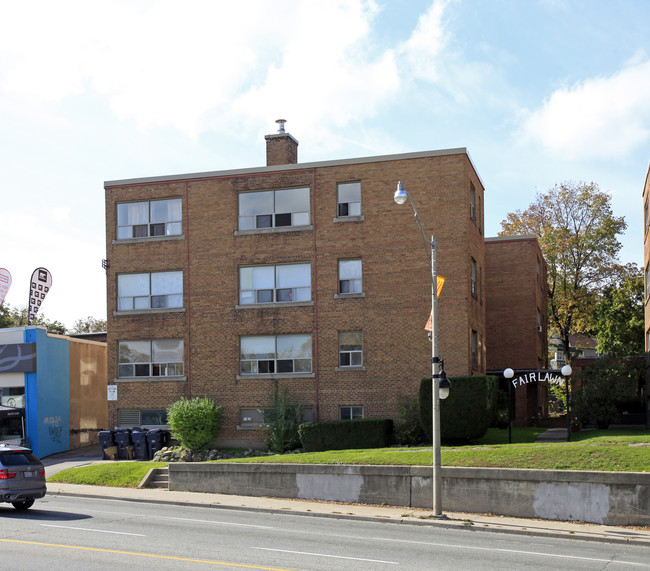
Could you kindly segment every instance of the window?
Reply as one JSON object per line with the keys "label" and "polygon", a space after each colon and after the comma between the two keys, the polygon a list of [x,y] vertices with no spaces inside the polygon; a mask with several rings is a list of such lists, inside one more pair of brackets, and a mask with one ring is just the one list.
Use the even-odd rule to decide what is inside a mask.
{"label": "window", "polygon": [[359,419],[363,418],[363,406],[341,406],[339,410],[339,416],[340,420],[344,420]]}
{"label": "window", "polygon": [[239,230],[300,226],[310,225],[310,206],[309,187],[268,191],[239,193]]}
{"label": "window", "polygon": [[338,264],[339,282],[339,288],[338,292],[341,294],[345,294],[362,293],[362,264],[361,259],[353,259],[351,260],[339,260]]}
{"label": "window", "polygon": [[479,367],[479,359],[478,334],[475,330],[471,330],[471,351],[472,367],[476,369]]}
{"label": "window", "polygon": [[471,292],[473,296],[478,296],[478,292],[477,271],[477,262],[472,257],[471,262]]}
{"label": "window", "polygon": [[[240,408],[240,415],[239,428],[257,429],[266,426],[264,419],[265,409],[259,408]],[[313,407],[301,407],[301,423],[307,424],[313,422]]]}
{"label": "window", "polygon": [[645,230],[647,230],[650,226],[650,209],[648,200],[646,200],[644,206],[644,214]]}
{"label": "window", "polygon": [[167,426],[167,413],[166,409],[118,409],[118,427],[125,428],[148,426]]}
{"label": "window", "polygon": [[476,218],[476,191],[474,186],[471,182],[470,185],[470,215],[471,219],[475,220]]}
{"label": "window", "polygon": [[312,367],[312,339],[310,334],[298,334],[296,335],[242,336],[240,340],[240,374],[311,373]]}
{"label": "window", "polygon": [[140,202],[121,203],[117,204],[117,240],[150,237],[180,235],[182,231],[182,202],[180,198]]}
{"label": "window", "polygon": [[184,339],[159,339],[155,340],[118,341],[118,378],[180,376],[184,375]]}
{"label": "window", "polygon": [[645,269],[645,294],[646,300],[650,294],[650,263]]}
{"label": "window", "polygon": [[340,217],[361,216],[361,187],[360,182],[352,182],[348,183],[339,183],[337,189],[337,216]]}
{"label": "window", "polygon": [[542,316],[541,310],[537,309],[537,330],[540,334],[543,331]]}
{"label": "window", "polygon": [[362,331],[354,331],[352,332],[339,332],[338,338],[339,344],[339,367],[359,367],[363,365],[362,340]]}
{"label": "window", "polygon": [[130,274],[118,274],[118,311],[141,310],[168,308],[179,308],[183,306],[183,274],[182,271],[165,272]]}
{"label": "window", "polygon": [[252,304],[300,301],[311,301],[311,263],[292,264],[273,266],[253,266],[239,268],[239,303],[243,305]]}

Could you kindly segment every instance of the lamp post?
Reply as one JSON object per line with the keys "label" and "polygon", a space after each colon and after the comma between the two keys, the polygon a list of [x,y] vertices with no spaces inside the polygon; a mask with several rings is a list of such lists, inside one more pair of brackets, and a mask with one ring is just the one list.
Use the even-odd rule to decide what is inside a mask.
{"label": "lamp post", "polygon": [[569,382],[569,378],[572,373],[572,369],[570,365],[567,364],[562,367],[561,372],[562,375],[565,379],[566,403],[567,427],[567,442],[571,441],[571,431],[570,408],[570,397]]}
{"label": "lamp post", "polygon": [[512,368],[506,368],[503,372],[504,377],[508,382],[508,443],[511,444],[512,442],[512,424],[511,401],[512,401],[511,394],[511,387],[512,385],[511,380],[514,376],[514,372]]}
{"label": "lamp post", "polygon": [[436,239],[432,235],[429,242],[424,232],[415,203],[399,180],[394,197],[395,202],[399,205],[404,204],[407,200],[411,203],[417,223],[421,233],[427,257],[430,264],[432,284],[431,289],[431,356],[432,378],[432,444],[433,452],[432,497],[433,517],[444,518],[442,513],[441,472],[440,406],[440,400],[447,398],[449,393],[450,383],[444,370],[444,364],[438,354],[438,325],[437,302],[437,276]]}

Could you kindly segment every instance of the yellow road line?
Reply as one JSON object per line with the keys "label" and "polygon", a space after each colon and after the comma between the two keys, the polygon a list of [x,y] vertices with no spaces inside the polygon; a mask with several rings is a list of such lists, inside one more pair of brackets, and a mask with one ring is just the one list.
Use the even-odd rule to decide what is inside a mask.
{"label": "yellow road line", "polygon": [[54,547],[81,550],[107,553],[128,555],[171,560],[201,563],[223,566],[234,567],[249,569],[253,569],[265,571],[291,571],[291,570],[250,565],[188,558],[133,552],[117,550],[77,546],[27,541],[6,539],[0,539],[0,542],[25,544],[39,546]]}

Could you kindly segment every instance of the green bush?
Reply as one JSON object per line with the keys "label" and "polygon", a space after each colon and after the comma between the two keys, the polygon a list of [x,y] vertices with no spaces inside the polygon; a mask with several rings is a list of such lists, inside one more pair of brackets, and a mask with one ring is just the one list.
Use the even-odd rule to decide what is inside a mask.
{"label": "green bush", "polygon": [[215,440],[219,432],[223,413],[222,407],[217,405],[214,401],[207,398],[196,398],[189,399],[182,398],[168,407],[167,416],[172,435],[182,446],[192,451],[204,451],[211,442]]}
{"label": "green bush", "polygon": [[[483,437],[497,416],[498,392],[498,379],[493,376],[468,376],[451,378],[451,387],[448,399],[440,401],[441,438],[450,441],[477,439]],[[430,377],[421,380],[420,389],[420,416],[422,427],[430,441],[432,441],[432,383]]]}
{"label": "green bush", "polygon": [[270,450],[275,453],[280,454],[286,451],[297,449],[300,445],[300,438],[298,432],[298,428],[301,422],[302,412],[300,404],[291,401],[286,387],[280,391],[275,389],[271,397],[271,403],[269,408],[263,410],[262,413],[264,422],[267,426],[267,437]]}
{"label": "green bush", "polygon": [[399,420],[397,424],[394,428],[394,439],[395,443],[408,446],[414,446],[420,444],[425,441],[426,437],[421,425],[420,420],[419,400],[417,396],[411,397],[398,396]]}
{"label": "green bush", "polygon": [[632,360],[621,360],[604,357],[582,371],[579,387],[571,394],[571,414],[575,416],[584,424],[595,424],[600,428],[607,428],[609,424],[618,421],[620,417],[619,411],[620,403],[637,400],[639,396],[639,379],[643,374],[643,366]]}
{"label": "green bush", "polygon": [[390,445],[393,426],[392,419],[357,419],[353,420],[347,420],[329,421],[300,425],[299,432],[302,447],[305,452],[368,448],[382,448]]}

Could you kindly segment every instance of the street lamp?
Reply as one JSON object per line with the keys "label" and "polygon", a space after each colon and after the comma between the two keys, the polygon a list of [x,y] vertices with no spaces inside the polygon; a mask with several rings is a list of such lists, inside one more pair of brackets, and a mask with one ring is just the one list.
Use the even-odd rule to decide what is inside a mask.
{"label": "street lamp", "polygon": [[431,289],[431,336],[432,394],[432,421],[433,453],[432,496],[433,517],[443,518],[441,503],[442,494],[441,487],[441,450],[440,427],[440,400],[447,398],[449,393],[450,383],[444,370],[444,365],[438,354],[438,326],[437,303],[437,276],[436,239],[432,235],[429,242],[424,232],[415,203],[399,180],[394,197],[395,202],[399,205],[403,205],[407,200],[411,203],[417,223],[421,233],[427,257],[430,264],[432,284]]}
{"label": "street lamp", "polygon": [[567,442],[571,441],[571,431],[570,408],[570,401],[569,378],[572,373],[572,369],[570,365],[567,364],[562,367],[561,372],[562,375],[565,379],[566,403],[567,427]]}
{"label": "street lamp", "polygon": [[503,372],[503,376],[508,382],[507,387],[508,385],[508,443],[511,444],[512,442],[512,418],[511,403],[512,399],[511,392],[511,387],[512,385],[511,380],[514,376],[514,372],[512,368],[506,368]]}

